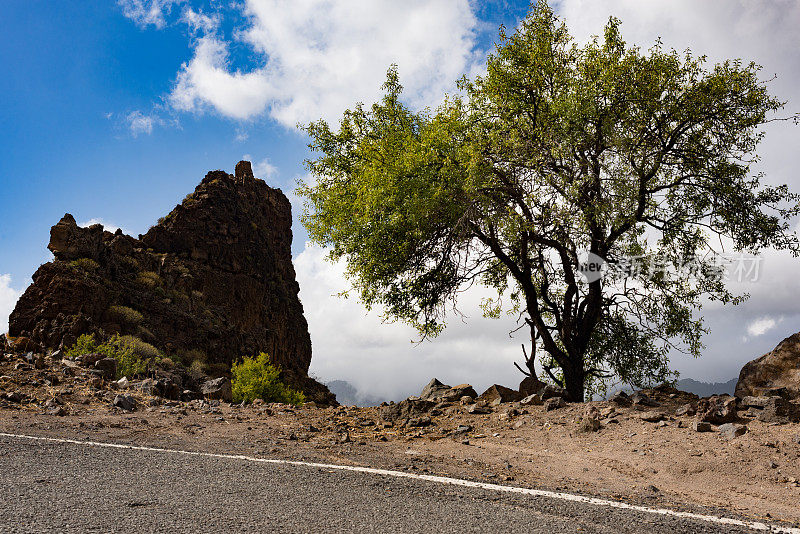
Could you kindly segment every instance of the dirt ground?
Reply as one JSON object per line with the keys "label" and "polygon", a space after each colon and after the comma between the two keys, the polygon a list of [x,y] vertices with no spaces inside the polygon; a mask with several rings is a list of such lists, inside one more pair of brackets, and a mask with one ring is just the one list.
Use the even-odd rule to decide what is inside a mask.
{"label": "dirt ground", "polygon": [[[59,381],[54,367],[36,370],[8,362],[0,366],[0,432],[102,441],[191,450],[234,453],[370,466],[579,493],[639,503],[694,510],[699,506],[721,508],[738,515],[761,520],[800,523],[800,424],[770,425],[746,418],[739,419],[749,428],[745,435],[727,440],[717,431],[698,433],[691,428],[693,417],[673,415],[686,400],[682,394],[656,396],[660,404],[657,408],[619,407],[607,401],[571,405],[555,410],[509,403],[493,407],[490,414],[473,414],[456,402],[434,411],[427,426],[413,427],[382,421],[380,408],[293,406],[274,404],[239,405],[200,400],[188,402],[170,401],[127,391],[138,399],[137,411],[125,412],[110,404],[118,392],[93,386],[77,377]],[[603,416],[602,428],[594,432],[579,432],[580,421],[589,406],[595,406]],[[643,422],[642,411],[661,411],[667,418],[660,423]],[[16,392],[23,400],[8,398]]]}

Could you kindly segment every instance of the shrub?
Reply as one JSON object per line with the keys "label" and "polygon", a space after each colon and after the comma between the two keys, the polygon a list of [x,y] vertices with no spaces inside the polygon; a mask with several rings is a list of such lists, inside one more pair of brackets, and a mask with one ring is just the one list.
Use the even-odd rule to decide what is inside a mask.
{"label": "shrub", "polygon": [[86,272],[94,272],[98,270],[100,266],[96,261],[90,258],[77,258],[79,259],[73,260],[68,265],[74,269],[80,270]]}
{"label": "shrub", "polygon": [[189,365],[188,372],[189,376],[194,380],[198,381],[203,378],[206,374],[206,367],[205,363],[199,360],[195,360]]}
{"label": "shrub", "polygon": [[137,278],[137,282],[142,285],[148,288],[153,289],[161,286],[163,282],[161,278],[157,273],[150,271],[145,271],[138,274]]}
{"label": "shrub", "polygon": [[254,358],[245,357],[242,362],[234,363],[232,367],[232,389],[234,402],[251,402],[258,398],[262,399],[268,402],[278,402],[297,405],[301,404],[306,400],[304,394],[289,387],[281,381],[279,377],[280,371],[279,367],[270,363],[269,356],[263,352]]}
{"label": "shrub", "polygon": [[96,342],[94,334],[84,334],[79,336],[75,344],[66,350],[65,356],[69,359],[74,359],[83,355],[98,352],[98,343]]}
{"label": "shrub", "polygon": [[132,325],[136,325],[143,321],[143,317],[141,313],[129,307],[120,305],[113,305],[108,308],[107,313],[108,318],[113,321],[117,321],[122,324]]}
{"label": "shrub", "polygon": [[130,346],[136,355],[145,360],[154,360],[162,355],[160,351],[154,346],[134,336],[128,335],[119,337],[122,341]]}
{"label": "shrub", "polygon": [[[73,358],[91,353],[99,353],[109,358],[114,358],[117,363],[117,369],[116,378],[129,377],[146,373],[148,366],[148,361],[136,352],[132,336],[114,336],[104,343],[97,343],[94,334],[85,334],[80,336],[74,345],[66,351],[66,357]],[[141,341],[144,345],[152,346]]]}

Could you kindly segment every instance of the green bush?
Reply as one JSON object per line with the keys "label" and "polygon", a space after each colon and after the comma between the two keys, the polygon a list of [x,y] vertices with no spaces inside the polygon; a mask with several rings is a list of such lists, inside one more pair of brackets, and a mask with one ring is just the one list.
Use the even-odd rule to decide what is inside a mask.
{"label": "green bush", "polygon": [[99,353],[109,358],[114,358],[117,363],[116,379],[124,376],[131,377],[147,373],[149,360],[137,353],[135,340],[150,347],[155,348],[131,336],[114,336],[104,343],[97,343],[94,334],[85,334],[80,336],[74,345],[66,351],[66,357],[74,358],[91,353]]}
{"label": "green bush", "polygon": [[306,401],[304,394],[289,387],[281,381],[279,377],[280,371],[279,367],[270,363],[269,355],[261,352],[256,358],[245,357],[242,362],[234,363],[232,367],[232,389],[234,402],[251,402],[258,398],[268,402],[277,402],[298,405]]}
{"label": "green bush", "polygon": [[120,324],[131,325],[138,325],[143,319],[143,315],[139,312],[129,307],[120,305],[111,305],[107,311],[107,315],[110,320],[119,322]]}

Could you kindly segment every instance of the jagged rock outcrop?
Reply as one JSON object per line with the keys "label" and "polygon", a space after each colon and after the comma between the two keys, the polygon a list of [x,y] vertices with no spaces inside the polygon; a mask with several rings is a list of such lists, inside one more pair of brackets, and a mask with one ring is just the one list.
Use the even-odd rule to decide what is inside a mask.
{"label": "jagged rock outcrop", "polygon": [[772,351],[758,358],[747,363],[742,369],[735,390],[735,395],[740,398],[755,396],[783,395],[791,399],[800,399],[800,332],[785,339]]}
{"label": "jagged rock outcrop", "polygon": [[236,358],[266,352],[283,368],[286,379],[320,401],[331,396],[325,387],[306,377],[311,358],[311,342],[291,259],[291,206],[285,194],[254,177],[249,162],[239,162],[233,176],[223,171],[210,171],[193,192],[138,240],[119,231],[112,234],[98,224],[82,229],[68,213],[51,230],[50,248],[56,259],[41,266],[33,276],[33,284],[23,293],[10,317],[9,335],[26,337],[44,349],[70,346],[81,333],[132,335],[155,346],[166,354],[187,364],[200,358],[214,374],[223,374]]}

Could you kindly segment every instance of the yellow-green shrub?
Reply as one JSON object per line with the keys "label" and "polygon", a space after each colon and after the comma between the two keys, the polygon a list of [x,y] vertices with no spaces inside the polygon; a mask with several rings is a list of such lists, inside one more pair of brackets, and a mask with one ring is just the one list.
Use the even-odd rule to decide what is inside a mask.
{"label": "yellow-green shrub", "polygon": [[302,404],[305,400],[303,393],[295,390],[283,383],[279,378],[280,368],[270,363],[269,356],[265,353],[260,353],[256,358],[245,357],[241,362],[232,364],[232,389],[234,402],[251,402],[258,398],[262,399],[268,402],[278,402],[297,405]]}
{"label": "yellow-green shrub", "polygon": [[90,258],[79,258],[74,260],[69,263],[70,267],[87,272],[94,272],[98,270],[100,266],[96,261]]}
{"label": "yellow-green shrub", "polygon": [[116,379],[124,376],[131,377],[146,373],[148,368],[148,360],[137,353],[132,342],[132,336],[114,336],[104,343],[97,343],[94,334],[84,334],[79,337],[75,344],[66,351],[66,357],[73,358],[91,353],[99,353],[108,358],[114,358],[117,363]]}
{"label": "yellow-green shrub", "polygon": [[161,278],[157,273],[150,271],[140,272],[137,276],[137,282],[142,285],[151,289],[161,286],[163,282]]}
{"label": "yellow-green shrub", "polygon": [[137,325],[144,319],[141,313],[129,307],[120,305],[113,305],[108,308],[107,313],[108,318],[112,321],[116,321],[121,324],[132,325]]}

